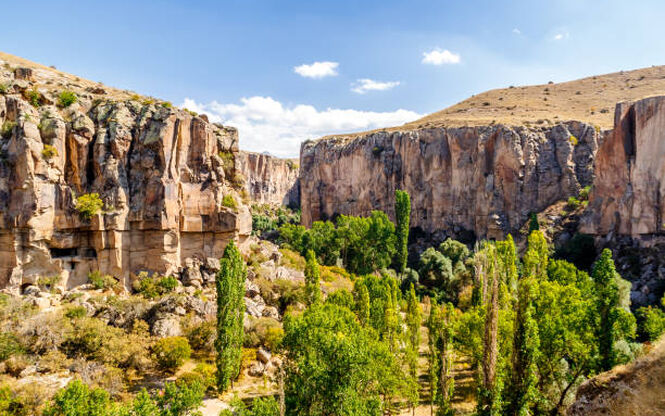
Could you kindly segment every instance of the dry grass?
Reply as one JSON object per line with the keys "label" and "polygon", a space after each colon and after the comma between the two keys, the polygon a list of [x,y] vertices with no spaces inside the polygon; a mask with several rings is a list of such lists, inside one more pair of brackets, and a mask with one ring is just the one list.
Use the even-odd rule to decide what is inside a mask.
{"label": "dry grass", "polygon": [[[561,83],[514,87],[491,90],[473,96],[457,104],[401,126],[372,131],[398,131],[439,127],[483,126],[495,124],[516,125],[550,125],[561,121],[574,120],[584,121],[594,125],[601,129],[609,129],[613,127],[614,108],[617,102],[635,100],[649,96],[665,94],[665,66],[655,66],[646,68],[602,75]],[[329,136],[344,140],[348,140],[370,132],[356,134]]]}

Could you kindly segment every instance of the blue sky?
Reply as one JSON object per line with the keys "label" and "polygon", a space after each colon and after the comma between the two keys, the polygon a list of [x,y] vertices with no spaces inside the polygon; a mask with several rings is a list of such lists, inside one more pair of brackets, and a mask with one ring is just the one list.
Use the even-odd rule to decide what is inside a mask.
{"label": "blue sky", "polygon": [[3,3],[3,22],[0,26],[0,49],[92,80],[154,96],[209,114],[212,118],[240,128],[241,148],[287,156],[297,156],[300,141],[326,134],[395,125],[441,109],[480,91],[507,86],[568,80],[590,75],[665,63],[665,3],[661,1],[580,0],[520,1],[373,1],[287,1],[240,0],[236,1],[35,1],[26,0]]}

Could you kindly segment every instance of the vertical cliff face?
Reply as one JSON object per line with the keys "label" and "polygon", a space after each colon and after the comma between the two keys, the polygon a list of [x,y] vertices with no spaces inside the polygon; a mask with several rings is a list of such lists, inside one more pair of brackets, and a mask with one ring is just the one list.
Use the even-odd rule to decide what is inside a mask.
{"label": "vertical cliff face", "polygon": [[278,158],[264,154],[243,151],[239,153],[237,160],[239,165],[239,170],[243,176],[246,188],[253,203],[261,204],[295,206],[299,205],[298,165],[291,160]]}
{"label": "vertical cliff face", "polygon": [[632,103],[619,103],[616,108],[615,117],[615,127],[599,149],[596,164],[597,175],[590,198],[589,213],[582,227],[583,231],[599,235],[626,235],[636,238],[644,239],[663,234],[665,227],[663,220],[665,211],[665,123],[665,96],[648,98]]}
{"label": "vertical cliff face", "polygon": [[[232,239],[243,239],[251,230],[251,218],[238,193],[242,186],[233,182],[237,172],[220,156],[237,157],[238,144],[236,130],[211,124],[204,118],[147,100],[109,98],[103,89],[78,90],[78,102],[67,106],[56,105],[59,89],[65,88],[62,81],[39,83],[40,79],[19,79],[19,72],[2,74],[5,93],[0,96],[0,123],[3,137],[0,141],[0,285],[15,288],[40,278],[59,275],[63,283],[70,286],[85,282],[89,271],[96,270],[127,279],[130,274],[143,270],[167,274],[177,272],[187,258],[220,257],[227,242]],[[97,192],[104,204],[103,210],[89,219],[82,217],[76,209],[76,197]],[[230,196],[238,202],[235,208],[228,203]]]}
{"label": "vertical cliff face", "polygon": [[300,179],[302,218],[304,225],[339,214],[368,215],[372,209],[381,209],[393,217],[394,189],[405,189],[411,194],[413,210],[411,224],[438,239],[448,236],[457,237],[500,238],[520,228],[531,212],[539,212],[554,202],[578,194],[582,187],[590,185],[593,179],[593,161],[600,135],[593,126],[578,122],[569,122],[541,128],[496,126],[453,128],[439,128],[373,133],[351,140],[333,138],[304,143],[301,150],[301,175]]}

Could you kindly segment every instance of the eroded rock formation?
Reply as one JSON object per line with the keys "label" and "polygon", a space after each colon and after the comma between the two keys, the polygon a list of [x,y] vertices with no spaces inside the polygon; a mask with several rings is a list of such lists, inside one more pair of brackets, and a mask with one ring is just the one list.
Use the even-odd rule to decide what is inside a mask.
{"label": "eroded rock formation", "polygon": [[411,194],[413,211],[410,224],[439,240],[448,236],[465,239],[482,238],[500,238],[519,229],[531,212],[538,212],[555,202],[578,194],[581,188],[591,184],[593,179],[593,162],[600,134],[593,126],[579,122],[568,122],[541,128],[497,126],[421,129],[408,131],[376,132],[351,140],[332,138],[304,143],[301,150],[301,202],[303,223],[308,226],[312,221],[333,217],[337,214],[368,215],[372,209],[384,210],[393,218],[394,190],[403,188]]}
{"label": "eroded rock formation", "polygon": [[[238,147],[237,132],[232,129],[208,123],[204,117],[139,98],[119,100],[107,98],[104,90],[78,90],[79,101],[65,108],[56,105],[58,90],[38,87],[14,74],[2,73],[6,91],[0,98],[0,123],[3,137],[0,144],[0,286],[17,288],[41,277],[59,276],[64,285],[70,286],[85,282],[89,271],[98,270],[127,280],[131,274],[142,270],[164,274],[175,273],[190,258],[219,258],[230,239],[243,239],[251,232],[251,217],[238,192],[243,187],[232,180],[237,173],[219,156],[237,157]],[[103,210],[88,220],[82,217],[76,209],[77,196],[98,192],[104,205]],[[235,208],[229,201],[231,197],[236,201]]]}
{"label": "eroded rock formation", "polygon": [[252,203],[262,204],[294,206],[299,205],[298,167],[292,160],[277,158],[266,154],[241,151],[236,159],[239,164],[239,169],[243,176]]}

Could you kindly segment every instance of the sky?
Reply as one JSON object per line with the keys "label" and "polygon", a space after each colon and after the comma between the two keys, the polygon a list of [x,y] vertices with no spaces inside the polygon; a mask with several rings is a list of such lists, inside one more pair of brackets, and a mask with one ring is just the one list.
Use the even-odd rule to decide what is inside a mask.
{"label": "sky", "polygon": [[0,30],[0,50],[109,85],[167,100],[239,129],[241,149],[270,153],[281,157],[297,157],[301,141],[329,134],[359,131],[404,124],[488,89],[571,80],[585,76],[665,64],[665,2],[661,0],[517,0],[513,1],[333,0],[244,0],[232,1],[188,0],[40,1],[22,0],[3,3],[3,20]]}

